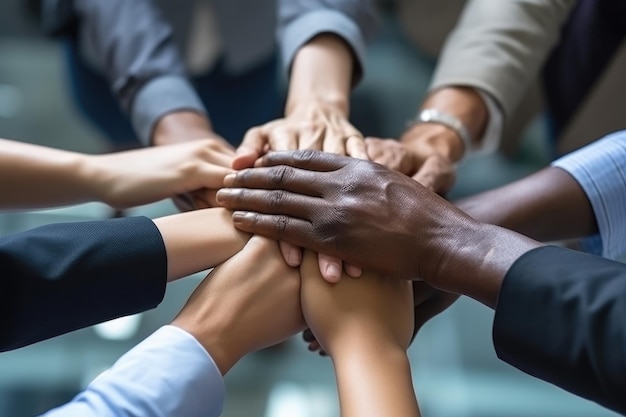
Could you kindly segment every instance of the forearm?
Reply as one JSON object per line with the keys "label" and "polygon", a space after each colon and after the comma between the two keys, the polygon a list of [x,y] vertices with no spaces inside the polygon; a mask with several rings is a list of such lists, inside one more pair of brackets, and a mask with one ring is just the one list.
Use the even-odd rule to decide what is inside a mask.
{"label": "forearm", "polygon": [[155,219],[154,222],[161,234],[164,242],[167,254],[167,276],[170,281],[204,270],[222,263],[241,250],[251,236],[238,230],[233,226],[230,212],[220,208],[212,208],[183,213]]}
{"label": "forearm", "polygon": [[77,153],[60,150],[2,139],[0,139],[0,209],[21,209],[80,203],[98,199],[97,191],[90,179],[88,157]]}
{"label": "forearm", "polygon": [[413,387],[409,361],[405,351],[396,347],[388,346],[383,343],[378,346],[374,343],[359,343],[345,353],[337,354],[333,359],[337,380],[341,413],[341,417],[388,416],[419,416],[420,414]]}
{"label": "forearm", "polygon": [[598,232],[593,210],[585,193],[576,180],[564,170],[550,167],[508,185],[467,198],[457,202],[457,206],[480,222],[502,226],[541,241],[551,241],[588,236]]}
{"label": "forearm", "polygon": [[465,295],[473,298],[491,308],[495,308],[502,283],[505,276],[511,267],[524,253],[543,245],[538,242],[512,231],[493,225],[478,223],[467,223],[463,225],[452,226],[441,231],[439,242],[444,251],[439,256],[438,262],[430,262],[434,270],[424,271],[423,275],[428,283],[444,291]]}
{"label": "forearm", "polygon": [[319,104],[332,107],[347,117],[349,110],[349,96],[351,87],[354,62],[354,57],[348,45],[338,36],[330,34],[323,34],[314,38],[299,50],[294,60],[291,71],[289,90],[286,108],[286,116],[296,109],[311,104]]}

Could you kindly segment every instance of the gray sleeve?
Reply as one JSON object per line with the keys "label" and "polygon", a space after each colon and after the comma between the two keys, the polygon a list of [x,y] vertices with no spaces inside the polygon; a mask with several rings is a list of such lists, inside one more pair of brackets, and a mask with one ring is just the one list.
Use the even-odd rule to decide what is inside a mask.
{"label": "gray sleeve", "polygon": [[353,84],[357,83],[362,78],[366,51],[366,42],[370,40],[376,31],[377,23],[376,10],[372,0],[279,0],[279,11],[277,35],[284,69],[289,72],[294,58],[298,50],[315,36],[324,33],[332,33],[342,38],[351,47],[356,60]]}
{"label": "gray sleeve", "polygon": [[174,111],[187,110],[205,113],[201,100],[187,79],[183,61],[173,41],[172,30],[151,0],[75,0],[75,7],[79,22],[79,41],[83,50],[87,51],[90,59],[104,74],[110,83],[113,92],[119,100],[122,108],[129,116],[139,139],[148,146],[156,122],[165,115]]}

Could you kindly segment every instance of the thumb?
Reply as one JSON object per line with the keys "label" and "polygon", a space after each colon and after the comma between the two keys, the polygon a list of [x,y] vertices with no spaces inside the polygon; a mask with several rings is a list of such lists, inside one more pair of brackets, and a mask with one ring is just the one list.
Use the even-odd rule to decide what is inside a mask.
{"label": "thumb", "polygon": [[232,169],[240,169],[253,167],[255,161],[263,155],[263,150],[267,141],[267,137],[261,133],[261,128],[258,127],[248,130],[241,144],[236,151],[236,155],[232,163]]}

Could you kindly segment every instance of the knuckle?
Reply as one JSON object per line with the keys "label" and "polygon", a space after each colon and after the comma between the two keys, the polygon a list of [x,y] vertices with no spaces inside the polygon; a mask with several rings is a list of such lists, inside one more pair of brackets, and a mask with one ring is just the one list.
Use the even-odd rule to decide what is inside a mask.
{"label": "knuckle", "polygon": [[274,222],[275,222],[274,227],[276,231],[278,239],[278,240],[282,240],[282,239],[285,234],[286,233],[289,222],[289,218],[287,216],[283,215],[278,215],[280,216],[276,216]]}
{"label": "knuckle", "polygon": [[272,185],[276,187],[282,186],[288,178],[291,168],[287,166],[282,165],[277,167],[272,168],[269,172],[269,180]]}
{"label": "knuckle", "polygon": [[282,190],[276,190],[271,192],[270,197],[268,203],[268,209],[273,212],[279,212],[282,208],[284,203],[285,197],[285,192]]}
{"label": "knuckle", "polygon": [[306,163],[315,161],[320,152],[315,150],[309,149],[306,149],[298,151],[294,154],[294,157],[296,161]]}

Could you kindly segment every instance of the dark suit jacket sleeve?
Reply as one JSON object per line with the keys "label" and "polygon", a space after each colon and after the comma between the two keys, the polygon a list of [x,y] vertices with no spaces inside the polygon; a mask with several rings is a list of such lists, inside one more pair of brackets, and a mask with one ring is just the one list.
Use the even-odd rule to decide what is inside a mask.
{"label": "dark suit jacket sleeve", "polygon": [[495,348],[500,358],[525,372],[621,413],[626,413],[626,265],[591,255],[549,246],[532,250],[517,260],[505,277],[497,305],[493,333]]}
{"label": "dark suit jacket sleeve", "polygon": [[143,217],[47,225],[26,232],[0,237],[0,352],[13,349],[107,320],[153,308],[159,304],[164,295],[167,278],[167,259],[164,244],[159,231],[150,219]]}

